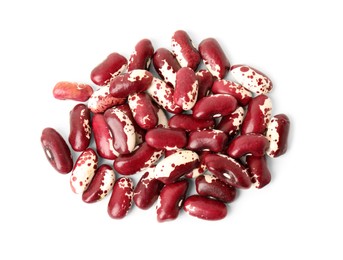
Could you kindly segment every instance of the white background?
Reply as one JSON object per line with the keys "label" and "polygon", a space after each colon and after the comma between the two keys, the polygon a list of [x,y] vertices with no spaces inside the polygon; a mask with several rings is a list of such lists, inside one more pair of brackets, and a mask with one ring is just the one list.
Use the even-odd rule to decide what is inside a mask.
{"label": "white background", "polygon": [[[343,58],[342,17],[339,1],[192,1],[37,1],[0,1],[0,72],[1,78],[0,169],[0,259],[168,259],[312,259],[342,259],[343,206],[342,135],[342,103],[343,75],[341,62]],[[90,83],[90,71],[110,53],[115,51],[129,57],[137,42],[143,38],[151,39],[155,47],[170,47],[170,36],[178,29],[186,30],[196,45],[204,38],[215,37],[222,45],[232,64],[243,63],[256,67],[269,75],[275,85],[270,95],[273,102],[273,114],[286,113],[290,118],[292,124],[287,155],[269,161],[273,181],[262,190],[244,190],[230,207],[228,216],[224,220],[213,222],[195,219],[181,212],[177,220],[164,223],[157,223],[154,207],[146,211],[134,207],[123,220],[113,220],[107,214],[108,198],[96,204],[88,205],[72,192],[69,186],[69,175],[58,174],[47,161],[40,143],[41,130],[47,126],[55,127],[66,139],[68,135],[69,112],[76,102],[54,100],[51,89],[59,81],[66,80]]]}

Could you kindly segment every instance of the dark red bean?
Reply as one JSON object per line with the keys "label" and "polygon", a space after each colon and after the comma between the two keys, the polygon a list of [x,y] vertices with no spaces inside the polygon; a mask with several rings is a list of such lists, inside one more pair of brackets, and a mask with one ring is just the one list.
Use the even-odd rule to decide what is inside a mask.
{"label": "dark red bean", "polygon": [[156,71],[159,75],[165,82],[174,86],[175,86],[176,73],[181,67],[175,57],[168,49],[164,48],[160,48],[155,51],[155,52],[153,56],[153,65]]}
{"label": "dark red bean", "polygon": [[231,114],[237,107],[237,100],[232,96],[228,94],[215,94],[217,95],[213,95],[204,97],[197,102],[193,108],[193,115],[195,118],[202,119],[209,119],[223,116]]}
{"label": "dark red bean", "polygon": [[217,126],[216,125],[216,129],[220,130],[227,134],[230,138],[235,136],[239,133],[244,117],[245,113],[243,108],[242,107],[238,107],[235,111],[228,115],[221,118]]}
{"label": "dark red bean", "polygon": [[49,127],[44,129],[43,129],[41,137],[41,143],[45,153],[46,157],[55,170],[63,174],[69,173],[73,167],[73,161],[70,149],[65,140],[55,129]]}
{"label": "dark red bean", "polygon": [[121,154],[114,162],[114,168],[119,174],[126,175],[131,175],[151,166],[159,160],[162,155],[163,150],[158,150],[150,146],[145,142],[140,144],[137,149],[132,152],[128,154]]}
{"label": "dark red bean", "polygon": [[127,70],[130,71],[137,69],[143,69],[148,70],[150,66],[151,60],[154,53],[154,49],[152,44],[150,40],[148,39],[142,39],[136,44],[134,52],[131,55],[129,59]]}
{"label": "dark red bean", "polygon": [[173,116],[169,119],[168,124],[170,128],[176,128],[182,129],[188,132],[198,130],[206,129],[210,129],[214,127],[215,123],[214,119],[213,118],[205,119],[199,119],[194,117],[190,114],[178,114]]}
{"label": "dark red bean", "polygon": [[197,100],[199,100],[203,97],[207,96],[209,93],[212,87],[214,80],[213,76],[212,75],[208,70],[203,69],[196,72],[196,76],[198,83],[198,95]]}
{"label": "dark red bean", "polygon": [[225,53],[216,39],[212,38],[207,38],[200,42],[198,48],[202,59],[207,68],[212,74],[215,78],[219,79],[223,79],[225,77],[227,73],[230,68],[230,63]]}
{"label": "dark red bean", "polygon": [[203,174],[205,175],[200,175],[196,178],[195,182],[196,188],[197,193],[202,196],[209,196],[222,201],[226,203],[230,203],[231,202],[235,199],[236,195],[236,190],[234,187],[227,184],[219,179],[219,178],[212,174]]}
{"label": "dark red bean", "polygon": [[91,137],[91,126],[90,111],[85,104],[77,104],[70,112],[70,131],[68,140],[73,150],[78,151],[83,151],[89,146]]}
{"label": "dark red bean", "polygon": [[175,104],[179,106],[184,110],[188,110],[192,109],[195,104],[197,100],[198,90],[198,83],[194,72],[191,68],[185,67],[183,67],[176,72],[176,80],[175,85],[174,96],[173,96]]}
{"label": "dark red bean", "polygon": [[185,147],[187,143],[187,137],[185,131],[181,129],[163,128],[156,128],[148,130],[145,136],[145,141],[146,141],[148,145],[157,149],[161,149],[172,150],[179,149]]}
{"label": "dark red bean", "polygon": [[115,77],[121,74],[127,67],[127,59],[123,56],[118,53],[115,52],[108,55],[105,60],[104,60],[92,70],[91,75],[91,79],[96,85],[103,86],[107,84],[113,76],[114,77]]}
{"label": "dark red bean", "polygon": [[82,195],[82,200],[87,203],[93,203],[101,200],[111,192],[115,181],[115,174],[111,166],[107,165],[108,164],[103,164],[97,169],[93,178],[88,187],[84,192]]}
{"label": "dark red bean", "polygon": [[154,178],[154,168],[156,167],[150,167],[142,171],[142,175],[135,187],[134,192],[133,199],[136,206],[144,210],[150,208],[156,201],[157,200],[161,190],[163,188],[164,184],[160,181]]}
{"label": "dark red bean", "polygon": [[153,74],[146,70],[141,70],[137,69],[121,75],[114,78],[110,81],[110,88],[109,88],[111,96],[118,98],[125,98],[129,96],[131,94],[142,92],[146,90],[150,85],[153,79]]}
{"label": "dark red bean", "polygon": [[260,134],[264,134],[270,121],[272,109],[271,99],[267,96],[263,94],[253,98],[250,102],[247,109],[246,115],[242,124],[241,130],[241,134],[255,133]]}
{"label": "dark red bean", "polygon": [[251,180],[254,186],[259,189],[264,187],[265,186],[270,183],[271,179],[271,174],[268,168],[266,158],[265,156],[260,157],[256,156],[247,155],[246,158],[247,168],[248,166],[250,177],[251,175]]}
{"label": "dark red bean", "polygon": [[156,208],[157,214],[157,221],[161,222],[169,220],[173,220],[177,218],[179,214],[179,212],[182,207],[185,196],[189,185],[187,180],[185,179],[174,183],[166,184],[162,189],[159,196]]}
{"label": "dark red bean", "polygon": [[228,142],[228,138],[226,134],[222,131],[220,130],[213,129],[209,130],[205,130],[193,131],[189,133],[188,142],[186,148],[187,149],[195,151],[199,151],[208,150],[214,152],[221,152],[226,146]]}
{"label": "dark red bean", "polygon": [[198,195],[192,195],[187,198],[186,199],[183,205],[184,212],[185,211],[191,216],[206,220],[219,220],[224,218],[227,214],[227,207],[224,202],[213,199]]}
{"label": "dark red bean", "polygon": [[227,152],[228,155],[234,158],[239,158],[245,155],[250,154],[254,156],[264,156],[265,153],[269,146],[269,142],[268,140],[264,135],[251,133],[252,134],[241,135],[232,140],[228,147]]}

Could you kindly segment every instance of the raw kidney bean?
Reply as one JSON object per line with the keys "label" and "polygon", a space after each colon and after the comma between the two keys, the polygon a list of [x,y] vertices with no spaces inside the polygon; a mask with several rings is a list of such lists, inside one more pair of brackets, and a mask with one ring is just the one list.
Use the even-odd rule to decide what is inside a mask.
{"label": "raw kidney bean", "polygon": [[110,89],[110,93],[113,97],[120,98],[127,98],[131,94],[142,92],[146,90],[150,85],[153,79],[153,75],[149,71],[140,69],[136,69],[124,74],[118,76],[112,79],[109,84],[110,86],[109,91]]}
{"label": "raw kidney bean", "polygon": [[157,114],[157,110],[150,96],[143,92],[142,93],[138,93],[130,95],[128,98],[128,104],[130,108],[135,121],[141,128],[145,129],[149,129],[154,128],[157,124],[159,119]]}
{"label": "raw kidney bean", "polygon": [[191,39],[188,34],[188,33],[183,30],[179,30],[173,33],[172,40],[171,51],[174,55],[182,67],[188,67],[195,71],[200,63],[201,59],[200,55],[198,51],[195,47]]}
{"label": "raw kidney bean", "polygon": [[242,107],[238,107],[235,111],[228,115],[221,118],[216,128],[217,129],[222,131],[228,135],[228,137],[234,137],[239,131],[244,118],[245,113],[243,108]]}
{"label": "raw kidney bean", "polygon": [[79,156],[75,163],[70,179],[70,185],[72,189],[73,192],[77,194],[83,193],[87,188],[93,177],[97,168],[98,162],[98,157],[94,150],[92,148],[88,148],[82,152]]}
{"label": "raw kidney bean", "polygon": [[183,207],[184,211],[188,213],[191,216],[206,220],[219,220],[225,218],[227,214],[227,207],[224,202],[213,199],[198,195],[190,195],[184,202]]}
{"label": "raw kidney bean", "polygon": [[113,145],[114,141],[112,133],[105,119],[103,114],[94,114],[92,120],[92,124],[93,134],[96,146],[97,152],[98,153],[100,157],[111,160],[116,159],[119,155],[119,153],[115,150]]}
{"label": "raw kidney bean", "polygon": [[203,97],[207,96],[211,89],[214,81],[212,74],[207,70],[203,69],[196,72],[196,76],[198,83],[198,93],[197,100],[201,99]]}
{"label": "raw kidney bean", "polygon": [[193,115],[195,118],[202,119],[209,119],[223,116],[231,114],[237,107],[237,101],[232,95],[226,94],[217,94],[205,97],[204,97],[197,102],[193,108]]}
{"label": "raw kidney bean", "polygon": [[225,155],[219,154],[211,154],[206,156],[204,159],[207,169],[217,177],[221,180],[230,185],[237,188],[250,188],[251,184],[250,177],[248,173],[248,169],[240,163],[234,159]]}
{"label": "raw kidney bean", "polygon": [[290,122],[289,118],[284,114],[278,114],[271,118],[270,122],[267,128],[266,137],[268,138],[269,142],[269,147],[266,152],[267,155],[273,158],[276,157],[283,155],[287,150],[288,134],[289,134]]}
{"label": "raw kidney bean", "polygon": [[155,178],[161,181],[166,184],[174,182],[182,176],[191,171],[199,165],[199,158],[198,154],[192,151],[186,150],[178,150],[178,151],[166,157],[157,163],[155,170]]}
{"label": "raw kidney bean", "polygon": [[114,140],[113,148],[120,154],[127,154],[132,152],[136,145],[136,133],[131,119],[118,107],[113,107],[105,111],[104,116],[105,120],[109,127],[112,133]]}
{"label": "raw kidney bean", "polygon": [[215,78],[219,79],[223,79],[226,75],[228,71],[230,68],[230,63],[226,55],[216,39],[212,38],[207,38],[200,42],[199,46],[198,46],[201,57],[204,63],[207,68]]}
{"label": "raw kidney bean", "polygon": [[146,91],[151,97],[155,102],[168,112],[177,114],[182,112],[182,108],[174,103],[174,90],[171,86],[166,84],[166,82],[157,78],[154,78],[150,86]]}
{"label": "raw kidney bean", "polygon": [[143,69],[148,70],[150,66],[151,60],[154,53],[154,49],[152,44],[150,40],[148,39],[142,39],[136,44],[134,52],[131,55],[129,59],[127,70],[130,71],[138,69]]}
{"label": "raw kidney bean", "polygon": [[169,220],[173,220],[177,218],[179,214],[179,212],[182,207],[186,194],[189,185],[188,181],[185,179],[172,183],[166,184],[162,189],[158,198],[156,209],[157,215],[157,221],[161,222]]}
{"label": "raw kidney bean", "polygon": [[215,94],[229,94],[235,97],[240,104],[240,105],[244,106],[248,104],[251,101],[252,97],[252,93],[241,85],[238,84],[234,82],[222,79],[223,80],[215,80],[212,86],[211,91]]}
{"label": "raw kidney bean", "polygon": [[161,78],[167,83],[173,85],[171,86],[175,86],[176,74],[176,73],[181,67],[175,57],[168,49],[164,48],[160,48],[155,51],[155,52],[152,59],[153,65],[156,71]]}
{"label": "raw kidney bean", "polygon": [[271,179],[271,175],[269,170],[267,164],[265,156],[261,156],[261,157],[257,156],[247,155],[246,158],[246,162],[249,169],[249,173],[251,177],[251,180],[255,187],[259,189],[264,187],[265,186],[270,183]]}
{"label": "raw kidney bean", "polygon": [[273,85],[270,79],[265,75],[261,72],[256,69],[246,65],[242,65],[240,64],[238,65],[233,65],[231,68],[231,73],[235,80],[244,87],[251,91],[252,92],[258,94],[265,94],[269,93],[272,89]]}
{"label": "raw kidney bean", "polygon": [[82,83],[63,81],[61,81],[56,84],[53,89],[53,94],[54,98],[62,100],[71,100],[83,102],[87,101],[93,93],[93,89],[90,85]]}
{"label": "raw kidney bean", "polygon": [[194,72],[191,68],[186,67],[179,69],[176,73],[176,78],[174,95],[173,96],[175,104],[179,106],[184,110],[188,110],[192,109],[195,104],[197,100],[198,90],[198,82],[196,78],[196,76]]}
{"label": "raw kidney bean", "polygon": [[198,166],[198,167],[195,168],[190,172],[185,175],[185,177],[194,179],[203,174],[207,171],[206,160],[205,161],[206,156],[213,153],[209,151],[201,151],[199,152],[198,153],[200,162]]}
{"label": "raw kidney bean", "polygon": [[151,207],[158,198],[160,192],[164,185],[161,181],[155,179],[155,174],[154,172],[155,166],[152,166],[140,172],[142,175],[135,187],[133,196],[133,200],[136,206],[142,209],[147,209]]}
{"label": "raw kidney bean", "polygon": [[209,196],[222,201],[226,203],[230,203],[231,202],[235,199],[236,195],[236,190],[234,187],[227,184],[219,179],[219,178],[212,174],[203,174],[205,175],[200,175],[196,178],[195,182],[196,188],[197,193],[202,196]]}
{"label": "raw kidney bean", "polygon": [[149,146],[159,149],[173,150],[182,148],[186,146],[187,142],[187,137],[185,131],[181,129],[163,128],[156,128],[148,130],[145,136],[145,140]]}
{"label": "raw kidney bean", "polygon": [[163,151],[154,148],[150,146],[145,142],[141,144],[132,152],[128,154],[121,154],[114,162],[114,168],[119,174],[126,175],[131,175],[136,173],[155,164],[159,160],[162,155]]}
{"label": "raw kidney bean", "polygon": [[188,142],[186,148],[187,149],[195,151],[199,151],[208,150],[214,152],[221,152],[227,144],[228,142],[228,138],[226,134],[222,131],[220,130],[213,129],[209,130],[203,130],[193,131],[189,133]]}
{"label": "raw kidney bean", "polygon": [[97,168],[97,169],[93,178],[88,187],[84,192],[82,195],[82,200],[87,203],[93,203],[101,200],[111,192],[115,181],[115,174],[113,170],[110,165],[104,164]]}
{"label": "raw kidney bean", "polygon": [[126,177],[120,177],[115,183],[112,192],[108,205],[108,213],[111,218],[118,219],[124,218],[128,213],[128,212],[131,208],[132,204],[133,192],[134,187],[132,178]]}
{"label": "raw kidney bean", "polygon": [[176,114],[171,117],[168,122],[169,127],[172,128],[178,129],[182,129],[188,132],[198,130],[206,129],[210,129],[214,127],[215,123],[215,122],[212,118],[208,119],[199,119],[194,117],[190,114]]}
{"label": "raw kidney bean", "polygon": [[41,144],[44,150],[46,157],[53,168],[60,173],[64,174],[68,173],[72,170],[73,166],[73,161],[72,157],[71,152],[66,142],[59,132],[54,129],[50,127],[46,127],[48,128],[43,129],[41,136]]}
{"label": "raw kidney bean", "polygon": [[105,110],[114,106],[124,104],[126,100],[125,98],[116,98],[111,95],[109,89],[109,85],[107,85],[100,88],[95,91],[94,92],[89,99],[88,104],[88,108],[94,113],[103,113]]}
{"label": "raw kidney bean", "polygon": [[227,152],[228,155],[234,158],[239,158],[245,155],[250,154],[256,156],[264,156],[265,153],[269,146],[269,144],[268,139],[263,135],[259,134],[249,133],[251,134],[241,135],[232,140],[228,147]]}
{"label": "raw kidney bean", "polygon": [[272,104],[271,99],[267,96],[261,93],[261,95],[254,97],[250,102],[247,109],[246,115],[242,124],[241,131],[242,134],[255,133],[264,134],[270,121],[272,109]]}
{"label": "raw kidney bean", "polygon": [[91,71],[91,80],[97,85],[102,86],[107,85],[111,78],[119,75],[123,72],[124,72],[127,67],[127,59],[123,56],[118,53],[115,52],[108,55],[105,60],[104,60]]}
{"label": "raw kidney bean", "polygon": [[70,112],[70,131],[68,140],[72,148],[76,151],[83,151],[89,146],[91,137],[91,128],[90,111],[86,105],[82,104],[77,104]]}

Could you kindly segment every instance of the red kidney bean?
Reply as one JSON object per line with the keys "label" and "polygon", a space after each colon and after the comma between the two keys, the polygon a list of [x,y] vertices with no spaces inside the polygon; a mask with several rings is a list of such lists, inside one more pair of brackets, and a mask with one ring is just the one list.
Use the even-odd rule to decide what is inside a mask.
{"label": "red kidney bean", "polygon": [[190,114],[176,114],[178,115],[174,115],[169,119],[168,124],[170,128],[177,128],[182,129],[188,132],[198,130],[206,129],[210,129],[214,127],[215,123],[214,119],[210,118],[211,119],[199,119],[194,117]]}
{"label": "red kidney bean", "polygon": [[157,149],[161,149],[172,150],[179,149],[185,147],[187,143],[187,137],[185,131],[181,129],[163,128],[156,128],[148,130],[145,136],[145,141],[146,141],[148,145]]}
{"label": "red kidney bean", "polygon": [[160,222],[176,219],[178,216],[187,192],[189,186],[188,181],[185,179],[173,183],[167,184],[163,187],[161,191],[158,199],[156,208],[157,216],[157,220]]}
{"label": "red kidney bean", "polygon": [[250,154],[256,156],[264,156],[265,153],[269,146],[269,141],[264,135],[251,133],[250,134],[242,135],[238,136],[234,139],[232,141],[229,145],[227,150],[227,154],[232,157],[235,158],[239,158],[245,155]]}
{"label": "red kidney bean", "polygon": [[227,144],[228,142],[228,138],[226,134],[222,131],[220,130],[213,129],[209,130],[203,130],[193,131],[189,133],[188,142],[186,148],[187,149],[195,151],[199,151],[208,150],[214,152],[221,152]]}
{"label": "red kidney bean", "polygon": [[244,110],[242,107],[238,107],[235,111],[228,115],[221,118],[217,126],[216,125],[216,129],[220,130],[227,134],[229,138],[233,137],[238,134],[239,131],[244,118],[244,114],[245,114]]}
{"label": "red kidney bean", "polygon": [[198,47],[201,57],[204,63],[207,68],[215,78],[219,79],[223,79],[226,75],[228,71],[230,68],[230,63],[225,53],[216,39],[212,38],[207,38],[200,42],[200,43]]}
{"label": "red kidney bean", "polygon": [[103,114],[94,114],[92,120],[92,124],[93,134],[96,146],[97,153],[103,158],[107,159],[112,160],[116,159],[119,155],[119,153],[113,148],[114,141],[112,133],[104,118]]}
{"label": "red kidney bean", "polygon": [[174,55],[178,61],[182,68],[183,67],[188,67],[195,71],[200,63],[201,59],[200,55],[197,49],[195,48],[193,43],[187,32],[183,30],[179,30],[173,33],[172,40],[171,51]]}
{"label": "red kidney bean", "polygon": [[70,149],[65,140],[61,135],[61,134],[51,127],[48,127],[43,129],[41,137],[41,144],[44,150],[46,157],[53,168],[60,173],[64,174],[68,173],[72,170],[73,166],[73,161]]}
{"label": "red kidney bean", "polygon": [[235,97],[240,104],[240,105],[244,106],[248,104],[251,101],[252,97],[252,93],[241,85],[234,82],[222,79],[223,80],[215,80],[212,86],[211,91],[215,94],[229,94]]}
{"label": "red kidney bean", "polygon": [[196,118],[203,119],[207,119],[219,117],[231,114],[237,107],[237,100],[232,96],[228,94],[217,94],[205,97],[204,97],[197,102],[193,108],[193,116]]}
{"label": "red kidney bean", "polygon": [[251,186],[251,182],[250,177],[248,173],[248,169],[234,159],[225,155],[219,154],[212,154],[210,155],[206,155],[205,159],[206,166],[208,170],[221,180],[226,183],[234,187],[239,188],[248,188]]}
{"label": "red kidney bean", "polygon": [[127,59],[123,56],[118,53],[115,52],[108,55],[105,60],[104,60],[94,68],[91,72],[91,80],[97,85],[102,86],[107,85],[111,78],[120,75],[127,67]]}
{"label": "red kidney bean", "polygon": [[82,83],[63,81],[61,81],[56,84],[53,89],[53,94],[54,98],[61,100],[71,100],[83,102],[87,101],[93,93],[93,89],[90,85]]}
{"label": "red kidney bean", "polygon": [[93,178],[88,187],[84,192],[82,195],[82,200],[87,203],[93,203],[101,200],[111,192],[115,181],[115,174],[113,170],[110,165],[104,164],[97,169]]}
{"label": "red kidney bean", "polygon": [[127,70],[130,71],[138,69],[143,69],[148,70],[150,66],[151,60],[154,53],[154,49],[152,44],[150,40],[148,39],[142,39],[136,44],[134,52],[131,54],[129,60]]}
{"label": "red kidney bean", "polygon": [[197,177],[195,181],[196,189],[197,193],[202,196],[206,196],[205,197],[209,196],[222,201],[226,203],[230,203],[231,202],[235,199],[236,195],[236,188],[227,184],[219,179],[219,178],[212,174],[205,174]]}
{"label": "red kidney bean", "polygon": [[194,179],[203,174],[207,171],[206,161],[205,159],[207,155],[212,154],[212,152],[208,151],[199,151],[201,152],[197,152],[199,156],[200,163],[199,163],[198,167],[195,168],[190,172],[186,174],[185,173],[185,177]]}
{"label": "red kidney bean", "polygon": [[109,201],[107,210],[110,217],[116,219],[120,219],[125,217],[132,206],[133,191],[134,187],[132,178],[126,177],[121,177],[119,178],[118,178],[114,185],[111,196]]}
{"label": "red kidney bean", "polygon": [[179,106],[184,110],[190,110],[195,104],[197,100],[198,90],[198,83],[194,72],[191,68],[185,67],[183,67],[176,72],[176,78],[174,94],[173,96],[175,104]]}
{"label": "red kidney bean", "polygon": [[150,208],[156,201],[157,200],[161,190],[163,188],[164,184],[160,181],[154,178],[155,175],[154,172],[155,167],[150,167],[140,172],[143,174],[142,175],[137,184],[134,190],[133,199],[134,202],[137,207],[145,210],[146,209]]}
{"label": "red kidney bean", "polygon": [[119,174],[126,175],[131,175],[136,173],[155,164],[159,160],[162,155],[163,151],[162,150],[158,150],[150,146],[145,142],[140,144],[137,149],[132,152],[128,154],[123,154],[118,157],[114,162],[114,168]]}
{"label": "red kidney bean", "polygon": [[91,182],[97,168],[98,162],[98,157],[95,151],[91,148],[88,148],[82,152],[79,156],[75,163],[73,170],[70,177],[70,185],[72,189],[73,192],[77,194],[83,193],[88,187],[89,183]]}
{"label": "red kidney bean", "polygon": [[158,117],[156,108],[150,96],[146,93],[142,92],[143,93],[138,93],[130,95],[128,98],[128,104],[130,108],[135,121],[141,128],[145,129],[149,129],[153,128],[157,125],[158,121]]}
{"label": "red kidney bean", "polygon": [[271,175],[267,165],[267,162],[265,156],[260,157],[256,156],[247,155],[246,157],[246,161],[249,171],[250,176],[251,174],[251,180],[255,187],[259,189],[263,188],[265,186],[270,183],[271,179]]}
{"label": "red kidney bean", "polygon": [[269,147],[266,152],[267,155],[273,158],[283,155],[287,151],[288,133],[289,135],[290,121],[286,114],[278,114],[271,118],[270,122],[267,128],[266,136],[269,141]]}
{"label": "red kidney bean", "polygon": [[167,83],[173,85],[171,86],[175,86],[176,73],[181,67],[175,57],[168,49],[164,48],[160,48],[155,51],[155,52],[152,59],[153,65],[156,71],[161,78]]}
{"label": "red kidney bean", "polygon": [[91,128],[90,111],[86,105],[82,104],[77,104],[70,112],[70,131],[68,140],[73,150],[78,151],[83,151],[89,146],[91,137]]}
{"label": "red kidney bean", "polygon": [[107,85],[100,88],[95,91],[94,92],[89,99],[88,104],[88,108],[94,113],[102,113],[107,109],[112,107],[116,105],[120,105],[125,103],[126,102],[126,98],[116,98],[111,95],[109,91],[109,85]]}
{"label": "red kidney bean", "polygon": [[270,98],[263,94],[253,98],[250,102],[247,109],[246,115],[242,124],[241,131],[242,134],[255,133],[264,134],[270,121],[272,109],[272,103]]}
{"label": "red kidney bean", "polygon": [[198,83],[198,93],[197,100],[201,99],[203,97],[207,96],[211,89],[214,81],[212,74],[207,70],[203,69],[196,72],[196,76]]}
{"label": "red kidney bean", "polygon": [[136,134],[134,126],[131,119],[127,116],[125,112],[118,107],[113,107],[105,111],[104,116],[105,120],[109,127],[112,133],[114,140],[113,148],[120,154],[127,154],[132,152],[136,145]]}
{"label": "red kidney bean", "polygon": [[187,198],[186,199],[183,205],[184,212],[185,211],[191,216],[206,220],[219,220],[225,218],[227,214],[227,208],[226,204],[221,201],[220,201],[202,196],[198,195],[192,195]]}
{"label": "red kidney bean", "polygon": [[142,92],[146,90],[150,85],[153,79],[153,74],[146,70],[136,69],[138,70],[133,70],[129,72],[118,76],[114,78],[110,81],[110,94],[115,97],[118,98],[125,98],[129,96],[131,94]]}
{"label": "red kidney bean", "polygon": [[256,69],[246,65],[242,65],[240,64],[238,65],[233,65],[231,68],[231,73],[235,80],[244,87],[251,91],[252,92],[258,94],[265,94],[269,93],[272,89],[273,88],[272,81],[265,75],[261,72]]}
{"label": "red kidney bean", "polygon": [[146,91],[156,103],[162,107],[162,108],[171,113],[177,114],[182,112],[182,108],[179,106],[175,104],[173,96],[174,96],[174,88],[169,85],[166,84],[166,82],[157,78],[154,78],[150,86]]}
{"label": "red kidney bean", "polygon": [[195,152],[187,150],[179,150],[171,155],[159,161],[156,166],[155,171],[155,178],[161,181],[166,184],[174,182],[182,176],[191,171],[199,165],[199,156]]}

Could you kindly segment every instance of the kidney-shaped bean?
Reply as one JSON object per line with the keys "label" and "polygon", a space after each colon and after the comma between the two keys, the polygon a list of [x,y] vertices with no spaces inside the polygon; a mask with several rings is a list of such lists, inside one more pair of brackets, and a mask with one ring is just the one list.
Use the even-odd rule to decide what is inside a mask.
{"label": "kidney-shaped bean", "polygon": [[202,119],[209,119],[223,116],[228,115],[234,111],[237,107],[237,101],[232,95],[226,94],[217,94],[213,95],[204,97],[197,102],[193,108],[193,115],[195,118]]}
{"label": "kidney-shaped bean", "polygon": [[71,152],[65,140],[61,135],[61,134],[51,127],[46,127],[48,128],[43,129],[41,137],[41,143],[45,153],[46,157],[53,168],[60,173],[64,174],[68,173],[72,170],[73,166],[73,161],[72,157]]}
{"label": "kidney-shaped bean", "polygon": [[87,101],[93,93],[93,89],[90,85],[81,83],[64,81],[61,81],[56,84],[53,89],[53,94],[54,98],[61,100],[71,100],[83,102]]}
{"label": "kidney-shaped bean", "polygon": [[265,186],[270,183],[271,179],[271,174],[268,168],[266,158],[265,156],[260,157],[258,156],[247,155],[246,158],[247,168],[248,166],[250,177],[251,175],[251,180],[254,186],[259,189],[263,188]]}
{"label": "kidney-shaped bean", "polygon": [[89,146],[91,137],[91,126],[90,111],[85,104],[76,104],[70,112],[70,131],[68,140],[72,148],[76,151],[83,151]]}
{"label": "kidney-shaped bean", "polygon": [[145,136],[145,141],[152,147],[159,149],[173,150],[178,149],[185,147],[187,143],[187,139],[185,131],[181,129],[163,128],[156,128],[148,130]]}
{"label": "kidney-shaped bean", "polygon": [[220,130],[227,134],[229,138],[230,137],[234,137],[239,131],[244,118],[245,113],[243,108],[242,107],[238,107],[235,111],[228,115],[221,118],[221,119],[216,127],[216,129]]}
{"label": "kidney-shaped bean", "polygon": [[135,48],[129,59],[127,70],[130,71],[137,69],[143,69],[148,70],[150,66],[151,60],[154,53],[154,49],[152,43],[149,39],[141,39],[135,46]]}
{"label": "kidney-shaped bean", "polygon": [[99,64],[91,71],[91,79],[96,85],[103,86],[107,84],[113,76],[114,77],[115,77],[121,74],[127,67],[127,59],[123,56],[120,54],[116,52],[110,54]]}
{"label": "kidney-shaped bean", "polygon": [[268,139],[270,144],[269,147],[266,152],[268,156],[274,158],[284,154],[287,150],[287,145],[290,125],[290,121],[286,114],[278,114],[271,118],[270,122],[267,128],[266,136]]}
{"label": "kidney-shaped bean", "polygon": [[234,82],[222,79],[223,80],[215,80],[213,84],[211,90],[214,94],[229,94],[235,97],[240,104],[240,105],[244,106],[248,104],[252,98],[252,93],[241,85]]}
{"label": "kidney-shaped bean", "polygon": [[177,114],[175,115],[174,115],[169,119],[168,124],[170,128],[176,128],[182,129],[188,132],[197,130],[210,129],[214,127],[215,123],[214,119],[213,118],[207,119],[199,119],[192,116],[194,115],[188,114]]}
{"label": "kidney-shaped bean", "polygon": [[221,152],[227,144],[228,142],[228,137],[223,131],[215,129],[210,129],[212,130],[205,130],[193,131],[189,133],[188,142],[186,148],[190,150],[197,151],[209,150],[213,152]]}
{"label": "kidney-shaped bean", "polygon": [[197,100],[198,90],[198,82],[196,78],[196,76],[194,72],[191,68],[185,67],[183,67],[176,72],[176,78],[174,96],[173,96],[175,104],[179,106],[184,110],[190,110],[195,104]]}
{"label": "kidney-shaped bean", "polygon": [[197,100],[201,99],[203,97],[208,95],[212,87],[214,80],[213,76],[212,75],[209,71],[205,69],[202,69],[196,72],[196,76],[198,83],[198,93]]}

